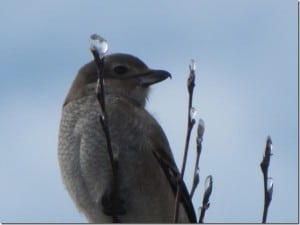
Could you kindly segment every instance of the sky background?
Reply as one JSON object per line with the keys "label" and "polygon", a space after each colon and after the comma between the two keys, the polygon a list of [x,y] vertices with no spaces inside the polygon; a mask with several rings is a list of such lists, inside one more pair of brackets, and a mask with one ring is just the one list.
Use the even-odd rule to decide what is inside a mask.
{"label": "sky background", "polygon": [[[122,1],[46,0],[30,1],[0,0],[0,123],[0,141],[1,145],[0,170],[1,185],[0,192],[0,222],[86,222],[85,217],[77,211],[62,183],[57,158],[57,142],[62,103],[79,68],[93,58],[89,50],[89,36],[96,32],[109,40],[109,53],[121,52],[136,55],[152,68],[169,70],[174,78],[153,86],[147,108],[162,126],[170,142],[177,164],[181,165],[186,131],[187,99],[186,80],[188,76],[188,65],[191,58],[195,59],[197,65],[194,104],[197,110],[197,119],[202,118],[205,122],[205,131],[200,164],[200,183],[193,200],[196,210],[201,205],[205,176],[213,175],[214,186],[205,221],[210,223],[261,222],[263,207],[263,181],[260,166],[267,136],[271,136],[274,145],[269,172],[274,181],[273,199],[269,209],[268,222],[284,223],[298,222],[298,103],[297,42],[297,0],[197,0],[175,1],[126,0]],[[195,132],[194,128],[185,177],[187,187],[191,187],[195,156]]]}

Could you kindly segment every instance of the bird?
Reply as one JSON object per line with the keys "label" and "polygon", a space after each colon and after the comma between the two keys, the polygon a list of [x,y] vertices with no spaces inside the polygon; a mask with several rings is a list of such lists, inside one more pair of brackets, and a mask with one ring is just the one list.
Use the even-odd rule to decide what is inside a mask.
{"label": "bird", "polygon": [[[113,153],[118,159],[117,187],[118,205],[116,211],[111,211],[111,196],[113,188],[113,175],[104,133],[99,120],[102,111],[95,92],[98,77],[96,64],[94,60],[81,67],[71,86],[63,104],[59,130],[58,147],[58,161],[63,182],[78,210],[85,215],[88,221],[92,223],[110,223],[114,222],[112,214],[117,214],[118,222],[123,223],[173,223],[175,202],[179,172],[167,138],[163,130],[157,121],[145,108],[150,90],[150,86],[171,77],[170,73],[164,70],[157,70],[151,69],[141,60],[133,55],[122,53],[104,55],[103,66],[104,91],[108,125]],[[181,185],[182,192],[179,207],[179,223],[196,223],[196,215],[186,186],[183,181]]]}

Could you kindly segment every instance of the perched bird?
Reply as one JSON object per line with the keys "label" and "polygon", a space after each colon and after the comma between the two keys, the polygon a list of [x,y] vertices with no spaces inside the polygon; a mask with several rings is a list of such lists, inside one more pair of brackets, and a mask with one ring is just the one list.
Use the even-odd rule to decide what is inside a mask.
{"label": "perched bird", "polygon": [[[167,71],[150,69],[139,59],[129,54],[112,54],[104,57],[104,70],[103,70],[107,117],[113,153],[118,159],[118,187],[119,208],[117,212],[118,222],[131,223],[173,223],[178,172],[168,141],[162,129],[156,120],[146,111],[145,107],[150,85],[161,81],[171,76]],[[112,169],[107,150],[105,136],[99,120],[101,108],[97,100],[95,91],[97,80],[97,71],[96,64],[92,61],[81,68],[72,85],[64,101],[60,126],[58,152],[59,163],[64,184],[78,209],[85,214],[89,222],[96,223],[113,223],[110,207],[110,195],[112,191],[113,180]],[[179,222],[190,223],[196,222],[195,212],[185,185],[183,182],[179,213]]]}

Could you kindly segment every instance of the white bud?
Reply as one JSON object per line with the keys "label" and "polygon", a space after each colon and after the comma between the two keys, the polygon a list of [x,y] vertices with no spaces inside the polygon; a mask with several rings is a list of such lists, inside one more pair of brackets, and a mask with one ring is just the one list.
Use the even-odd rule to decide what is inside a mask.
{"label": "white bud", "polygon": [[200,118],[198,123],[198,127],[197,132],[198,137],[202,139],[203,137],[204,132],[205,128],[204,120]]}
{"label": "white bud", "polygon": [[90,37],[90,50],[93,51],[97,51],[98,53],[100,58],[104,58],[103,57],[106,53],[108,49],[108,43],[104,38],[97,34],[92,34]]}
{"label": "white bud", "polygon": [[271,152],[273,148],[272,141],[272,140],[270,136],[268,136],[267,139],[267,146],[270,150]]}
{"label": "white bud", "polygon": [[205,182],[205,191],[209,191],[207,190],[212,189],[213,181],[213,179],[211,175],[210,175],[206,177]]}
{"label": "white bud", "polygon": [[196,108],[192,107],[191,106],[190,112],[190,116],[192,120],[196,118],[197,112]]}
{"label": "white bud", "polygon": [[274,178],[269,177],[267,180],[267,188],[268,192],[271,191],[272,191],[274,182],[273,179]]}
{"label": "white bud", "polygon": [[195,71],[196,69],[196,64],[194,59],[192,59],[191,58],[190,63],[189,67],[190,65],[190,70]]}

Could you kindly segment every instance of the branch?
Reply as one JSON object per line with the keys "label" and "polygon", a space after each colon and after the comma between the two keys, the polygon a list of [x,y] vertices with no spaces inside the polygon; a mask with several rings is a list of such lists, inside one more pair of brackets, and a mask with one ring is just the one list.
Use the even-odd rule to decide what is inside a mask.
{"label": "branch", "polygon": [[191,200],[197,187],[200,181],[199,172],[200,174],[199,164],[200,156],[202,149],[202,143],[205,126],[204,125],[204,121],[201,119],[199,119],[198,127],[197,132],[197,136],[196,140],[197,148],[196,147],[197,151],[196,160],[194,171],[194,175],[192,188],[190,194],[190,195]]}
{"label": "branch", "polygon": [[107,41],[103,38],[96,34],[90,36],[91,45],[90,49],[94,57],[94,61],[97,67],[97,75],[98,77],[96,89],[96,96],[101,108],[101,111],[99,117],[100,122],[105,136],[107,148],[112,169],[113,182],[112,187],[112,200],[111,204],[113,221],[114,223],[119,222],[117,215],[118,201],[117,196],[118,196],[117,192],[118,182],[118,160],[116,156],[115,158],[112,149],[111,140],[108,123],[107,116],[105,99],[104,84],[103,72],[104,66],[104,56],[107,51],[108,47]]}
{"label": "branch", "polygon": [[212,192],[213,186],[213,177],[210,175],[206,177],[205,184],[205,190],[203,198],[201,210],[200,214],[199,223],[203,223],[203,221],[205,214],[206,211],[209,207],[210,206],[209,199]]}
{"label": "branch", "polygon": [[267,215],[269,206],[272,199],[273,189],[273,181],[271,177],[268,177],[268,172],[270,161],[272,154],[271,149],[272,151],[272,141],[270,136],[267,137],[265,152],[263,159],[260,165],[263,174],[264,186],[264,207],[263,214],[262,223],[266,223]]}
{"label": "branch", "polygon": [[177,189],[175,203],[174,223],[178,223],[179,209],[179,203],[181,198],[182,186],[183,179],[185,170],[188,152],[188,150],[190,139],[192,129],[195,123],[195,119],[191,117],[193,117],[195,113],[195,108],[192,107],[193,92],[195,84],[195,65],[194,60],[191,60],[191,65],[189,66],[190,72],[187,84],[189,96],[188,109],[188,124],[186,138],[184,153],[182,166],[181,171],[181,172],[178,176],[177,185]]}

